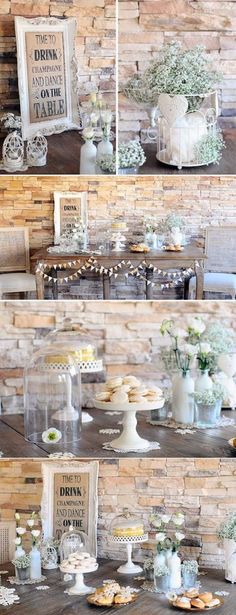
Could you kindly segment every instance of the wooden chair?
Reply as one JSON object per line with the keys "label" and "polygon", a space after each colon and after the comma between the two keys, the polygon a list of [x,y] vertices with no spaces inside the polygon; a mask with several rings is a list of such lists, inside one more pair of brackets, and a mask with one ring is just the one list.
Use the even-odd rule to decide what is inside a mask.
{"label": "wooden chair", "polygon": [[29,244],[29,237],[28,228],[20,227],[0,227],[0,299],[2,299],[4,294],[19,293],[37,292],[36,287],[36,280],[34,275],[30,273]]}
{"label": "wooden chair", "polygon": [[[205,263],[206,273],[204,273],[204,292],[213,292],[222,293],[226,295],[230,295],[231,299],[236,299],[236,226],[228,227],[208,227],[206,230],[205,251],[208,258]],[[195,298],[196,282],[195,276],[191,278],[189,286],[189,299]]]}

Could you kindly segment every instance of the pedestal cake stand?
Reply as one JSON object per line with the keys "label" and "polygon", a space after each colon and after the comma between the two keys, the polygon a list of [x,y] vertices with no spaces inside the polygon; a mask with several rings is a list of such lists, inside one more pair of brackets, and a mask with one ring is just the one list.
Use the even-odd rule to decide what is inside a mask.
{"label": "pedestal cake stand", "polygon": [[125,544],[127,549],[127,562],[119,567],[116,571],[123,574],[135,574],[139,573],[143,570],[141,566],[133,563],[132,558],[132,553],[133,545],[136,544],[147,542],[148,538],[147,533],[142,536],[124,537],[120,537],[112,536],[111,539],[114,543],[119,544]]}
{"label": "pedestal cake stand", "polygon": [[91,593],[95,591],[95,588],[85,585],[84,580],[84,574],[91,573],[96,571],[98,567],[97,563],[92,565],[88,570],[88,568],[80,570],[73,568],[73,566],[69,568],[68,567],[64,568],[62,563],[60,567],[61,572],[65,574],[75,574],[75,584],[67,590],[67,593],[73,595],[83,595]]}
{"label": "pedestal cake stand", "polygon": [[95,407],[102,410],[107,410],[117,412],[122,412],[123,414],[122,420],[123,430],[120,436],[109,443],[109,447],[125,452],[132,451],[140,451],[149,449],[151,444],[148,440],[140,437],[137,431],[137,421],[136,412],[145,412],[161,408],[165,403],[163,399],[153,402],[146,402],[145,400],[140,403],[134,403],[130,402],[122,404],[110,402],[100,402],[95,399],[94,402]]}

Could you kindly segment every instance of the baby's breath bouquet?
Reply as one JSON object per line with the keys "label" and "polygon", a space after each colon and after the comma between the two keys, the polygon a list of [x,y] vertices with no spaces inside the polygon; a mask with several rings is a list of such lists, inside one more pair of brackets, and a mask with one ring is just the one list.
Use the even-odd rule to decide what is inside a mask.
{"label": "baby's breath bouquet", "polygon": [[186,225],[184,220],[181,216],[174,214],[170,214],[167,216],[159,222],[158,227],[158,231],[163,234],[166,233],[170,232],[174,229],[178,228],[180,230],[184,230]]}
{"label": "baby's breath bouquet", "polygon": [[[118,167],[121,169],[128,169],[141,166],[145,163],[146,157],[143,149],[140,143],[135,140],[131,140],[131,141],[119,144],[118,149]],[[116,155],[114,154],[111,156],[106,156],[100,158],[98,163],[101,169],[109,173],[116,173]]]}
{"label": "baby's breath bouquet", "polygon": [[218,532],[218,537],[223,540],[224,539],[235,540],[236,542],[236,512],[235,512],[228,516],[224,522],[220,527],[219,531]]}
{"label": "baby's breath bouquet", "polygon": [[124,91],[127,97],[138,102],[157,104],[160,93],[167,93],[171,95],[180,94],[187,96],[189,105],[187,110],[192,111],[199,109],[206,94],[210,93],[216,89],[223,77],[220,73],[212,68],[204,48],[199,45],[191,49],[182,49],[180,42],[171,42],[163,47],[156,59],[154,59],[142,75],[133,77],[125,84]]}

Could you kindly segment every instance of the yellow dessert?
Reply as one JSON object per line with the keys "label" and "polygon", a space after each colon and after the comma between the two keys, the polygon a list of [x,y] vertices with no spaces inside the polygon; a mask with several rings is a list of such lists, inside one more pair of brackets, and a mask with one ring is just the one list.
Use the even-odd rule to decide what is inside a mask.
{"label": "yellow dessert", "polygon": [[142,524],[137,525],[133,524],[127,522],[127,526],[123,523],[119,526],[114,527],[113,530],[113,535],[116,537],[130,537],[143,536],[144,534],[144,528]]}

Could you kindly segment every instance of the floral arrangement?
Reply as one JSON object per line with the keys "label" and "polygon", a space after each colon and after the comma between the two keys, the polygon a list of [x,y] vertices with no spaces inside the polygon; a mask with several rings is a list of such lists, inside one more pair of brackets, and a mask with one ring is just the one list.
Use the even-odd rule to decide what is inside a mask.
{"label": "floral arrangement", "polygon": [[39,529],[35,529],[34,527],[35,523],[37,520],[37,515],[34,511],[29,519],[27,521],[27,525],[29,526],[31,534],[32,544],[33,547],[38,545],[39,543],[40,535],[41,533]]}
{"label": "floral arrangement", "polygon": [[220,385],[213,385],[212,389],[210,389],[200,392],[202,391],[197,391],[193,394],[195,402],[206,405],[215,405],[216,402],[220,400],[222,401],[224,399],[225,395],[225,388]]}
{"label": "floral arrangement", "polygon": [[231,539],[236,541],[236,512],[235,512],[228,516],[226,520],[221,526],[218,532],[218,537],[223,540],[224,539]]}
{"label": "floral arrangement", "polygon": [[154,216],[147,216],[145,217],[144,218],[144,224],[146,233],[154,233],[158,230],[159,224],[159,220]]}
{"label": "floral arrangement", "polygon": [[195,560],[184,560],[181,566],[182,573],[198,574],[198,562]]}
{"label": "floral arrangement", "polygon": [[116,172],[116,154],[112,154],[114,155],[108,155],[99,157],[98,163],[102,171],[111,174],[115,174]]}
{"label": "floral arrangement", "polygon": [[157,104],[158,98],[161,93],[176,94],[181,94],[187,96],[189,104],[188,111],[194,111],[200,108],[203,99],[206,94],[214,91],[222,79],[222,75],[211,68],[207,54],[203,46],[197,46],[191,49],[184,50],[179,42],[171,42],[163,47],[159,54],[158,58],[153,61],[140,77],[134,76],[125,85],[124,92],[127,97],[139,103],[144,103]]}
{"label": "floral arrangement", "polygon": [[22,538],[25,533],[26,533],[26,529],[21,526],[20,524],[21,518],[19,513],[15,513],[16,527],[16,537],[14,541],[15,544],[17,548],[18,547],[22,546]]}
{"label": "floral arrangement", "polygon": [[222,150],[226,147],[223,138],[221,130],[218,129],[214,132],[210,132],[205,136],[196,144],[195,149],[195,156],[199,164],[209,164],[213,162],[218,165],[222,157]]}
{"label": "floral arrangement", "polygon": [[174,321],[165,319],[161,324],[160,331],[163,337],[167,335],[171,344],[161,350],[161,357],[167,372],[176,369],[182,370],[184,374],[193,366],[196,359],[201,370],[209,369],[212,374],[216,370],[218,358],[220,354],[228,352],[234,347],[235,341],[235,336],[219,322],[212,323],[206,326],[202,318],[192,316],[187,318],[186,328],[181,328],[175,325]]}
{"label": "floral arrangement", "polygon": [[170,574],[169,569],[165,564],[161,565],[160,565],[155,568],[155,576],[157,577],[161,577],[166,576]]}
{"label": "floral arrangement", "polygon": [[[185,538],[184,534],[176,530],[183,525],[185,517],[181,512],[179,512],[172,515],[165,514],[151,515],[149,519],[150,522],[153,527],[159,530],[156,534],[157,548],[157,553],[171,549],[173,552],[177,551],[180,545],[181,541]],[[166,532],[170,523],[175,529],[174,539],[169,537]]]}
{"label": "floral arrangement", "polygon": [[184,220],[181,216],[174,214],[170,214],[158,223],[158,230],[159,232],[164,234],[172,231],[174,228],[178,228],[180,230],[184,230],[186,225]]}
{"label": "floral arrangement", "polygon": [[142,166],[146,161],[146,157],[143,149],[141,145],[138,141],[134,140],[126,143],[120,143],[118,147],[118,165],[121,169],[125,168],[129,168],[138,166]]}
{"label": "floral arrangement", "polygon": [[147,558],[146,558],[143,565],[144,570],[153,570],[154,566],[153,558],[151,557]]}
{"label": "floral arrangement", "polygon": [[12,563],[16,568],[25,569],[29,567],[30,565],[31,559],[29,555],[26,554],[15,558],[12,562]]}

